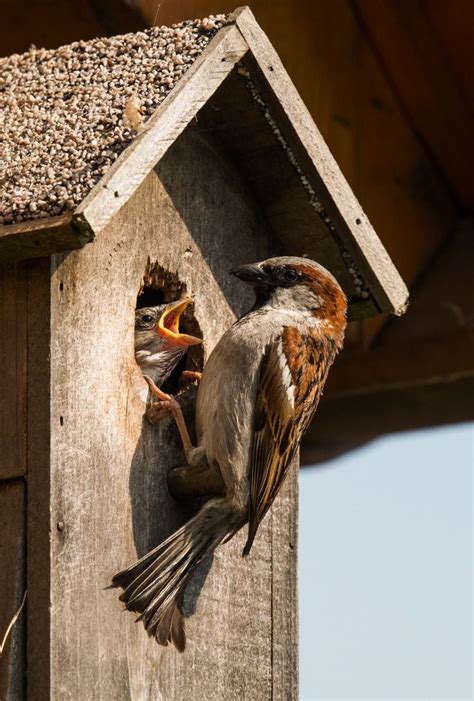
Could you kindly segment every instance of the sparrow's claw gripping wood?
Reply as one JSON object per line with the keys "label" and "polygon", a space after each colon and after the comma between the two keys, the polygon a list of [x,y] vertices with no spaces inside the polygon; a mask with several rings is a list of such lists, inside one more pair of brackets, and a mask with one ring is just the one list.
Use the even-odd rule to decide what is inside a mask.
{"label": "sparrow's claw gripping wood", "polygon": [[[156,385],[150,377],[144,376],[149,386],[151,394],[158,399],[158,403],[150,405],[149,409],[156,407],[158,412],[164,411],[171,414],[175,420],[182,442],[186,456],[193,448],[193,447],[180,405],[174,397],[165,393],[160,389]],[[149,416],[147,409],[147,418]]]}

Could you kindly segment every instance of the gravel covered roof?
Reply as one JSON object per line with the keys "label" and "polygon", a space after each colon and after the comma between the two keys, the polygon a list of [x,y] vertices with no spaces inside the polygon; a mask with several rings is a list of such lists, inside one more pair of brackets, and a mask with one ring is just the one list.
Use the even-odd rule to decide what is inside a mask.
{"label": "gravel covered roof", "polygon": [[155,27],[138,33],[78,42],[53,50],[32,48],[26,53],[0,59],[0,225],[59,215],[75,208],[109,169],[118,156],[137,134],[141,127],[203,50],[217,30],[227,22],[224,14],[200,20],[187,21],[170,27]]}

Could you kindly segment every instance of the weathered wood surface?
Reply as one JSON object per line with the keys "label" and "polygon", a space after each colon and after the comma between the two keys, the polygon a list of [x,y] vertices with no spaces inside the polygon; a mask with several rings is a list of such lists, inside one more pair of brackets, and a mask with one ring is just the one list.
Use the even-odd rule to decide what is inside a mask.
{"label": "weathered wood surface", "polygon": [[[232,157],[236,158],[284,249],[292,253],[308,253],[322,261],[338,276],[348,295],[359,297],[354,301],[355,319],[383,312],[400,314],[404,310],[408,294],[406,288],[338,167],[272,46],[247,7],[233,14],[234,24],[222,28],[156,111],[140,133],[74,212],[72,220],[66,223],[65,234],[76,231],[82,244],[98,234],[124,205],[170,146],[195,117],[199,124],[201,107],[206,106],[205,130],[212,129],[225,140]],[[252,81],[245,88],[233,69],[242,58]],[[225,101],[206,105],[223,83],[228,83]],[[10,256],[17,238],[24,242],[25,236],[21,228],[9,237]],[[63,250],[63,242],[59,241],[55,250]],[[32,242],[31,230],[25,240]],[[349,253],[353,260],[344,259]]]}
{"label": "weathered wood surface", "polygon": [[[107,32],[108,35],[121,34],[129,32],[133,32],[142,31],[146,24],[143,16],[138,8],[136,2],[128,0],[87,0],[87,4],[89,5],[98,21],[102,30]],[[77,35],[82,39],[82,35]]]}
{"label": "weathered wood surface", "polygon": [[39,47],[54,48],[79,40],[88,40],[109,33],[113,34],[141,30],[147,23],[140,16],[139,10],[135,8],[135,3],[128,0],[76,0],[72,2],[68,0],[37,0],[32,4],[26,0],[3,0],[0,51],[1,56],[28,51],[32,43]]}
{"label": "weathered wood surface", "polygon": [[374,348],[346,350],[338,359],[326,385],[325,399],[303,442],[303,459],[320,461],[331,454],[342,452],[358,442],[370,440],[384,433],[464,421],[474,420],[474,329],[472,323],[474,312],[474,297],[465,293],[472,284],[472,261],[474,253],[473,223],[465,223],[432,263],[430,271],[414,294],[412,304],[403,319],[390,321]]}
{"label": "weathered wood surface", "polygon": [[321,198],[326,210],[343,237],[349,251],[355,258],[358,265],[360,260],[365,262],[363,274],[381,311],[402,313],[406,306],[408,295],[407,289],[339,168],[266,35],[259,26],[249,8],[242,8],[236,15],[236,24],[242,33],[274,97],[273,106],[282,120],[286,117],[286,124],[282,122],[288,131],[288,141],[293,130],[295,137],[290,142],[302,165],[304,174],[320,183],[321,194],[326,190],[326,196]]}
{"label": "weathered wood surface", "polygon": [[26,264],[0,265],[0,480],[23,476],[26,471],[26,446],[27,362],[27,294],[28,276]]}
{"label": "weathered wood surface", "polygon": [[5,225],[0,225],[0,263],[48,256],[56,252],[78,249],[93,237],[92,230],[83,224],[81,230],[74,225],[70,214],[60,215],[60,216],[26,222],[21,224]]}
{"label": "weathered wood surface", "polygon": [[157,543],[190,515],[189,509],[174,502],[166,488],[167,471],[184,460],[174,425],[167,420],[157,428],[144,420],[143,381],[133,358],[134,308],[144,273],[154,261],[177,275],[195,297],[195,316],[205,336],[207,354],[233,319],[252,304],[252,293],[227,273],[230,268],[245,261],[258,259],[270,253],[264,222],[232,167],[210,146],[188,129],[96,241],[78,252],[54,258],[51,282],[52,312],[51,355],[51,477],[40,484],[40,471],[31,463],[35,484],[30,507],[40,513],[50,498],[50,521],[38,522],[37,552],[28,557],[51,562],[49,610],[47,596],[35,600],[37,620],[50,616],[50,643],[30,651],[29,667],[37,682],[31,698],[174,700],[296,699],[296,491],[289,485],[265,521],[250,557],[242,560],[245,532],[217,550],[213,563],[203,562],[185,597],[188,643],[185,654],[157,646],[118,601],[118,590],[104,590],[113,574]]}
{"label": "weathered wood surface", "polygon": [[271,603],[272,637],[272,691],[271,698],[284,701],[298,698],[298,678],[299,648],[297,643],[299,634],[298,619],[298,598],[297,563],[298,531],[297,525],[298,511],[298,480],[299,456],[294,461],[281,492],[278,508],[271,507],[270,515],[272,532],[271,553],[272,581]]}
{"label": "weathered wood surface", "polygon": [[239,31],[233,25],[221,29],[148,121],[140,134],[124,152],[76,210],[74,219],[80,227],[85,223],[98,235],[101,230],[123,206],[171,145],[178,137],[204,104],[230,72],[235,64],[246,52],[248,48]]}
{"label": "weathered wood surface", "polygon": [[[463,49],[463,34],[471,38],[474,19],[472,3],[459,1],[451,5],[424,0],[415,3],[405,0],[386,0],[380,3],[369,0],[355,0],[355,5],[376,50],[414,127],[429,149],[435,161],[440,165],[454,192],[465,207],[472,208],[474,201],[474,191],[471,166],[474,156],[474,146],[471,130],[473,111],[469,102],[472,98],[472,72],[468,91],[463,94],[462,76],[464,60],[470,61]],[[451,32],[456,38],[456,43],[459,47],[454,57],[447,54],[441,34]]]}
{"label": "weathered wood surface", "polygon": [[[415,132],[393,89],[389,76],[374,53],[363,27],[356,16],[354,3],[350,0],[319,0],[309,3],[305,0],[271,4],[266,0],[249,0],[248,4],[272,43],[334,157],[406,284],[410,287],[428,267],[437,248],[450,234],[458,216],[450,189]],[[456,4],[456,12],[443,9],[443,4],[431,2],[429,11],[438,13],[437,31],[451,32],[450,58],[457,56],[456,67],[468,73],[469,62],[459,58],[470,49],[457,39],[468,27],[454,27],[465,14],[460,8],[465,0]],[[175,0],[160,7],[158,23],[170,24],[189,17],[203,17],[214,10],[213,0]],[[367,346],[379,331],[386,318],[366,315],[361,324],[352,324],[346,335],[346,347],[353,343]],[[154,0],[140,0],[140,5],[151,23],[157,8]],[[232,0],[220,0],[221,11],[233,11]],[[448,111],[449,105],[443,104],[439,109]]]}
{"label": "weathered wood surface", "polygon": [[46,653],[50,645],[50,572],[51,562],[50,541],[51,537],[50,523],[56,514],[52,514],[50,497],[52,476],[50,468],[51,440],[51,377],[50,363],[51,357],[51,258],[28,262],[29,288],[27,313],[28,317],[28,446],[27,456],[28,476],[27,543],[27,575],[28,597],[27,622],[27,692],[29,701],[43,701],[50,698],[50,667]]}
{"label": "weathered wood surface", "polygon": [[[22,480],[5,483],[0,482],[0,590],[1,594],[0,613],[0,643],[1,643],[10,622],[20,607],[25,591],[26,581],[25,542],[26,486]],[[24,608],[10,632],[0,659],[0,700],[5,701],[19,701],[24,698],[26,677],[25,676],[26,669],[25,650],[26,643],[25,632],[25,610]]]}

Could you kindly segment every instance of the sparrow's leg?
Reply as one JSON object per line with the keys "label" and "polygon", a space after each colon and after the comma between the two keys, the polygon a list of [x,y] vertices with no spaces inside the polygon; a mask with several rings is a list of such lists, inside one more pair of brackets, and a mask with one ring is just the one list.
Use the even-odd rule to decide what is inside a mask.
{"label": "sparrow's leg", "polygon": [[174,397],[165,393],[160,389],[156,385],[150,377],[144,375],[144,378],[147,382],[151,392],[159,401],[159,407],[164,409],[171,413],[176,423],[182,442],[186,456],[194,447],[191,441],[180,405]]}

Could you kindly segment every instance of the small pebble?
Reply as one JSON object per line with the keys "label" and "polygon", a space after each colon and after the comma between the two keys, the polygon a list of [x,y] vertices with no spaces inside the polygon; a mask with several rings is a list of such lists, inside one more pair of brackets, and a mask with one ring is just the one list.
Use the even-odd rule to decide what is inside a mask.
{"label": "small pebble", "polygon": [[38,49],[32,45],[28,52],[0,59],[0,216],[0,224],[4,225],[57,215],[75,209],[133,139],[139,128],[152,114],[219,29],[226,24],[227,18],[222,14],[199,20],[188,21],[168,27],[155,27],[138,33],[77,42],[54,50]]}

